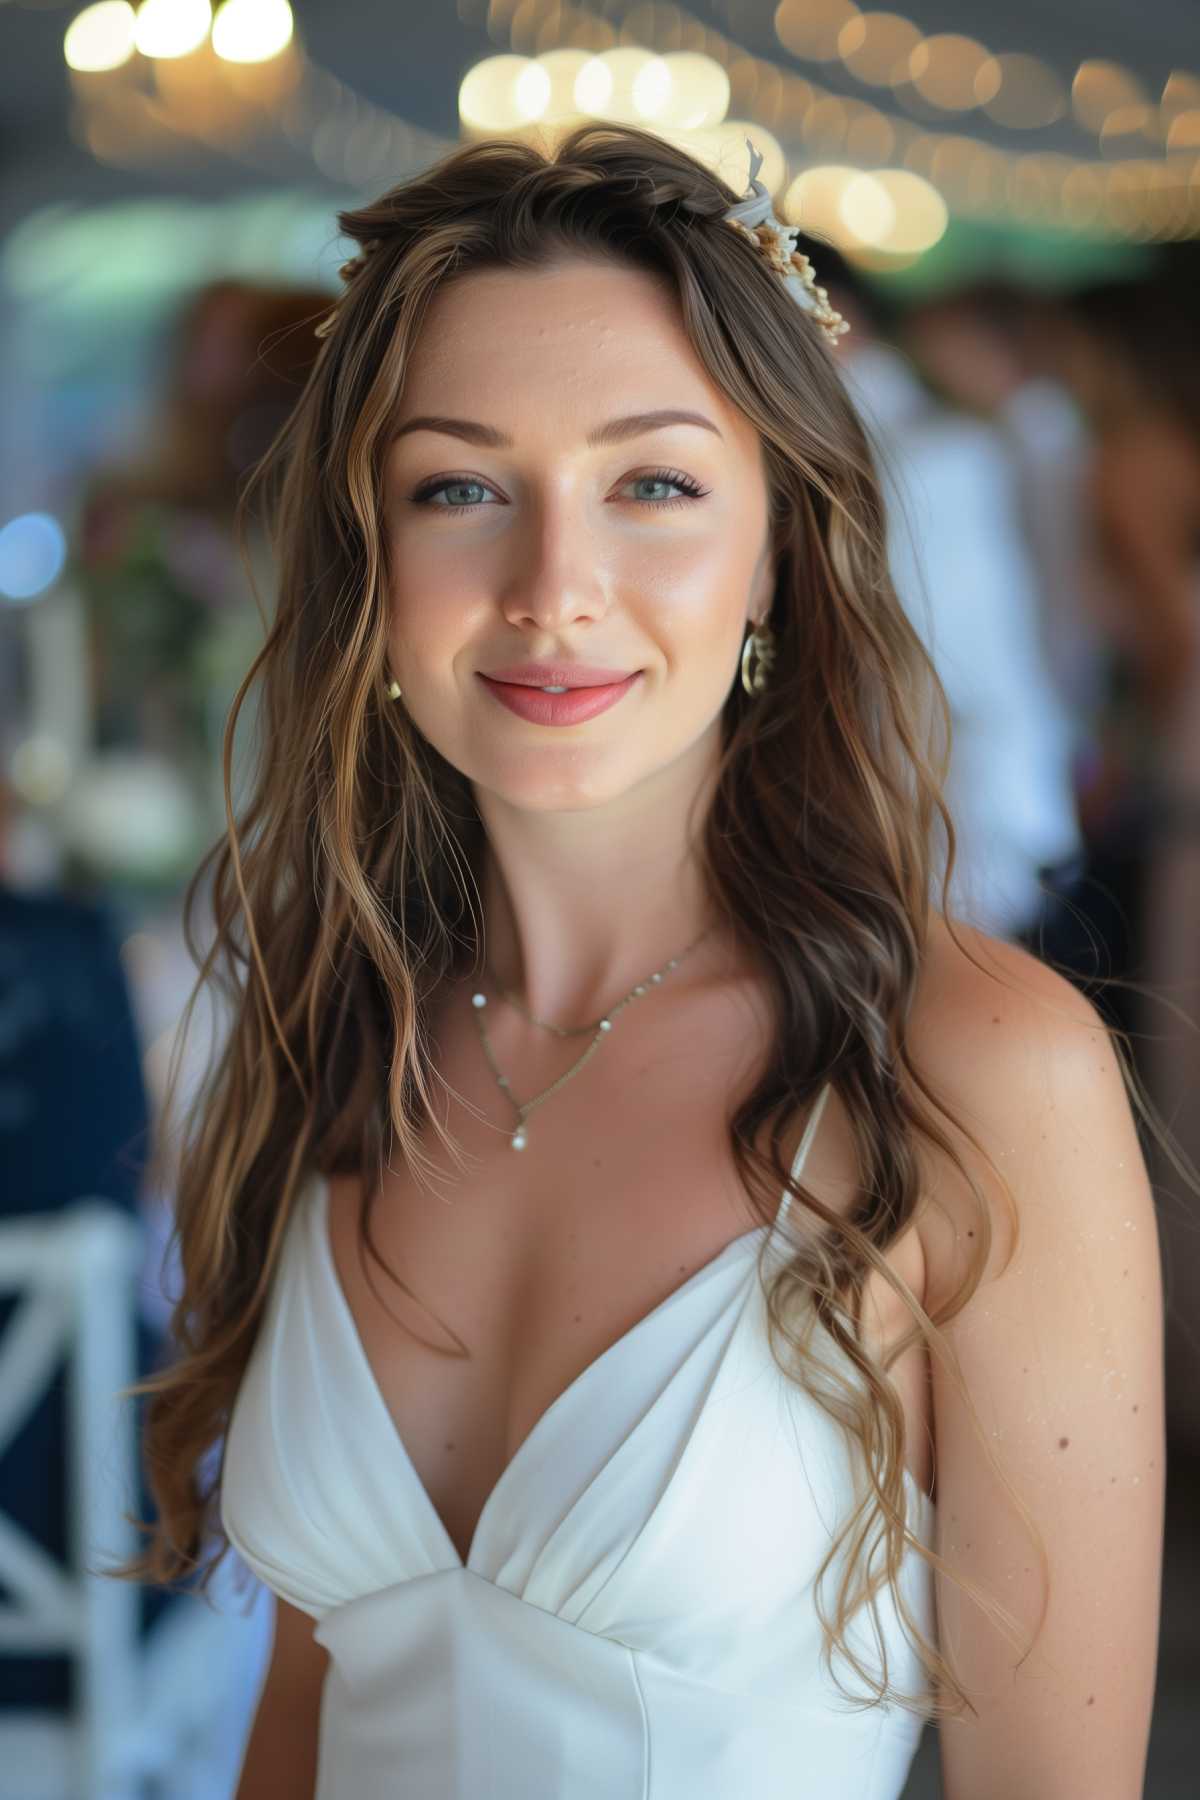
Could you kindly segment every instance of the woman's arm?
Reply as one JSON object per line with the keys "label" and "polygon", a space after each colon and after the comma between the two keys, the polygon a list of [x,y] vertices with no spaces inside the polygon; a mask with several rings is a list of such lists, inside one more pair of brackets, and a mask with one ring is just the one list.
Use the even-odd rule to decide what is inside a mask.
{"label": "woman's arm", "polygon": [[[939,1727],[945,1800],[1135,1800],[1142,1795],[1156,1672],[1164,1511],[1163,1303],[1159,1245],[1152,1191],[1116,1056],[1094,1006],[1070,983],[1013,945],[971,934],[973,950],[995,966],[1004,987],[975,971],[958,980],[953,1002],[920,1055],[922,1066],[1013,1187],[1021,1239],[1008,1269],[998,1272],[1014,1243],[1009,1214],[995,1182],[963,1137],[954,1141],[986,1192],[995,1235],[981,1285],[947,1329],[988,1445],[1030,1512],[1049,1559],[1049,1604],[1031,1653],[1023,1660],[974,1602],[942,1574],[935,1576],[939,1635],[979,1712]],[[1036,1545],[993,1474],[950,1374],[932,1358],[938,1555],[1017,1616],[1024,1650],[1038,1627],[1045,1588]],[[959,1176],[937,1181],[950,1221],[933,1229],[929,1310],[954,1287],[982,1236]]]}
{"label": "woman's arm", "polygon": [[328,1652],[313,1642],[314,1621],[309,1615],[281,1600],[275,1599],[275,1633],[271,1658],[245,1754],[234,1800],[304,1800],[315,1793],[321,1696],[329,1659]]}

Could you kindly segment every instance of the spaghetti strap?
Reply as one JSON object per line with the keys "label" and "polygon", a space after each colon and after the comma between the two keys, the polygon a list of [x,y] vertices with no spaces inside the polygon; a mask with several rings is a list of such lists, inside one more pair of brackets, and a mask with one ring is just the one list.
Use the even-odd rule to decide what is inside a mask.
{"label": "spaghetti strap", "polygon": [[[804,1166],[811,1143],[819,1124],[832,1084],[828,1080],[823,1086],[807,1122],[790,1171],[793,1181],[798,1179]],[[771,1231],[772,1237],[780,1230],[788,1214],[792,1201],[792,1195],[785,1188]]]}

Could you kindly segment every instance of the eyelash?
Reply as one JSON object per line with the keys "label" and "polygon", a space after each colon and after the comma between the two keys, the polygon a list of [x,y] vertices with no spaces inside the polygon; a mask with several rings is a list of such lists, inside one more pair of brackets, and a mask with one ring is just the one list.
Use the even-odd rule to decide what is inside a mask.
{"label": "eyelash", "polygon": [[[653,482],[680,487],[686,498],[661,501],[644,501],[635,503],[659,510],[690,504],[706,496],[709,490],[702,488],[688,476],[680,471],[661,469],[630,477],[630,482]],[[451,477],[442,479],[418,489],[412,497],[412,504],[427,507],[433,511],[468,513],[479,509],[480,502],[464,506],[436,506],[432,504],[433,497],[447,487],[477,485],[485,489],[489,485],[476,477]]]}

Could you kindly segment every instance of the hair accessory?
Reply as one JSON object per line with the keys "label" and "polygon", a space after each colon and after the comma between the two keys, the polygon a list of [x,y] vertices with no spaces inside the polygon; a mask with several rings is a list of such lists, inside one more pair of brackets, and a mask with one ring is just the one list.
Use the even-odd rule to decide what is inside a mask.
{"label": "hair accessory", "polygon": [[833,347],[850,328],[849,323],[829,305],[826,288],[817,285],[810,258],[795,248],[794,238],[800,227],[784,225],[775,215],[770,195],[756,176],[764,158],[747,137],[745,141],[750,154],[750,179],[745,197],[728,209],[724,217],[764,254],[781,275],[800,306],[815,318],[827,340]]}
{"label": "hair accessory", "polygon": [[[747,136],[746,142],[750,157],[750,178],[745,196],[727,210],[723,218],[742,233],[778,271],[801,308],[815,318],[827,340],[834,347],[851,326],[828,302],[827,289],[817,284],[810,259],[795,248],[794,238],[800,227],[784,225],[774,214],[771,197],[756,175],[764,159]],[[358,254],[342,264],[338,272],[346,287],[358,276],[382,240],[365,240]],[[344,293],[313,329],[317,338],[329,336],[335,325]]]}

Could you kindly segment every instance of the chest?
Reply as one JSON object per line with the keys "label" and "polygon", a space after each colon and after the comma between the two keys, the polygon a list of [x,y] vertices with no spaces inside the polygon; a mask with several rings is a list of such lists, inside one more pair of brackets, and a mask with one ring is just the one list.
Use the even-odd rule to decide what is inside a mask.
{"label": "chest", "polygon": [[[688,1017],[677,1012],[602,1050],[528,1118],[526,1150],[510,1149],[516,1114],[483,1055],[474,1020],[443,1019],[436,1045],[444,1127],[460,1144],[467,1168],[459,1168],[431,1127],[420,1140],[429,1162],[425,1186],[407,1169],[388,1170],[370,1213],[371,1236],[401,1287],[357,1244],[361,1185],[354,1175],[330,1178],[327,1249],[370,1369],[418,1479],[464,1561],[484,1504],[539,1419],[585,1370],[733,1242],[759,1225],[738,1177],[729,1145],[728,1120],[756,1077],[762,1018],[734,992],[697,998]],[[801,1180],[830,1208],[849,1208],[857,1188],[847,1119],[831,1093],[806,1156]],[[908,1467],[920,1485],[928,1489],[931,1459],[925,1353],[919,1343],[889,1371],[907,1418]],[[582,1054],[586,1039],[523,1047],[521,1100],[543,1090]],[[909,1314],[881,1277],[867,1286],[863,1330],[877,1353],[903,1329]],[[889,1250],[889,1263],[920,1299],[925,1278],[919,1238],[912,1229]],[[793,1125],[783,1151],[790,1166],[807,1122],[802,1116]]]}

